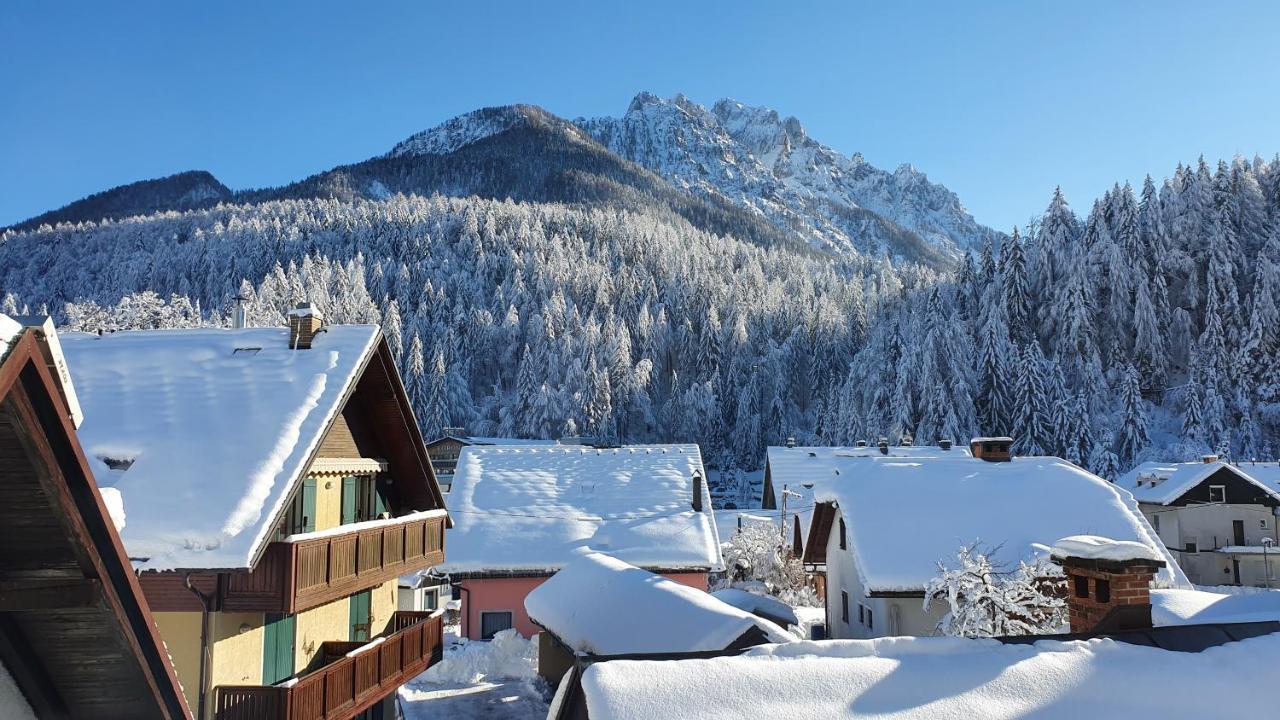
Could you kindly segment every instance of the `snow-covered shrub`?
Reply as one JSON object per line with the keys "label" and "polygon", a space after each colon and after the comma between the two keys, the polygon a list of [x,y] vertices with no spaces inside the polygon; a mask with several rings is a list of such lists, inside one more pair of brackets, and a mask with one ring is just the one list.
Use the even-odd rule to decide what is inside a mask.
{"label": "snow-covered shrub", "polygon": [[499,632],[489,642],[464,642],[452,652],[447,652],[442,661],[429,669],[419,677],[422,681],[436,683],[475,684],[484,679],[531,679],[536,676],[538,655],[537,642],[522,637],[517,631],[512,629]]}
{"label": "snow-covered shrub", "polygon": [[821,604],[808,582],[808,576],[802,562],[792,554],[789,547],[785,545],[776,525],[766,521],[743,522],[741,529],[722,548],[727,577],[715,584],[714,590],[755,584],[767,594],[774,596],[793,606],[813,606]]}
{"label": "snow-covered shrub", "polygon": [[1055,633],[1061,631],[1068,618],[1065,598],[1065,576],[1060,568],[1042,556],[1032,563],[1020,562],[1016,569],[1010,571],[1006,565],[992,560],[995,551],[974,543],[959,547],[954,568],[938,562],[939,575],[931,580],[925,591],[924,608],[927,612],[933,602],[945,602],[948,610],[937,626],[936,634],[969,637],[983,637]]}

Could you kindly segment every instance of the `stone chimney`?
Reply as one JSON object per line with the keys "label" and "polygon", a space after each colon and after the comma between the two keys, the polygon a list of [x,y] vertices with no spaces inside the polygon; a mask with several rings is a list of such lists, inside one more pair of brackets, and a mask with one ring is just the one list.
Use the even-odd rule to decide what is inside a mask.
{"label": "stone chimney", "polygon": [[1073,536],[1057,541],[1051,551],[1052,561],[1061,566],[1067,577],[1067,595],[1071,632],[1079,634],[1097,634],[1152,628],[1150,584],[1158,570],[1167,565],[1151,547],[1134,541],[1117,541],[1095,536]]}
{"label": "stone chimney", "polygon": [[1219,456],[1215,454],[1206,454],[1202,456],[1202,462],[1205,464],[1211,464],[1219,460]]}
{"label": "stone chimney", "polygon": [[323,331],[323,319],[320,312],[311,307],[310,303],[300,303],[297,307],[289,311],[288,315],[290,335],[289,348],[299,350],[311,348],[314,338],[318,333]]}
{"label": "stone chimney", "polygon": [[855,446],[861,448],[865,448],[867,445],[867,441],[861,439],[856,441]]}
{"label": "stone chimney", "polygon": [[796,440],[794,436],[790,436],[786,438],[786,448],[792,448],[796,447]]}
{"label": "stone chimney", "polygon": [[1014,441],[1009,437],[980,437],[971,439],[970,447],[973,457],[990,462],[1010,462],[1012,458],[1011,447]]}
{"label": "stone chimney", "polygon": [[948,439],[941,439],[939,442],[939,448],[943,451],[950,451],[953,445],[952,440]]}
{"label": "stone chimney", "polygon": [[881,437],[878,442],[878,449],[882,455],[888,455],[889,451],[889,446],[887,438]]}

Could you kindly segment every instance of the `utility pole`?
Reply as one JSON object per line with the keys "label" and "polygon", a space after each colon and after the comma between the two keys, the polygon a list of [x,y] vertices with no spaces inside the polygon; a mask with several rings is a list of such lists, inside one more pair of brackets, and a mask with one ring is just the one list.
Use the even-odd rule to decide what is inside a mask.
{"label": "utility pole", "polygon": [[1263,538],[1261,542],[1263,550],[1264,565],[1266,570],[1266,585],[1268,589],[1272,588],[1273,577],[1272,570],[1268,554],[1268,550],[1274,543],[1273,538]]}

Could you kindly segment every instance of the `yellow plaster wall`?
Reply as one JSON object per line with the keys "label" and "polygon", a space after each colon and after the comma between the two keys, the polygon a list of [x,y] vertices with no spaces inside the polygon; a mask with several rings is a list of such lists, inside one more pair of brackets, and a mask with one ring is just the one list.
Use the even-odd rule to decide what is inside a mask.
{"label": "yellow plaster wall", "polygon": [[371,624],[374,634],[381,634],[390,622],[392,615],[398,608],[398,579],[393,578],[385,583],[371,589]]}
{"label": "yellow plaster wall", "polygon": [[[219,612],[211,614],[210,641],[213,649],[211,667],[211,686],[215,688],[220,685],[261,685],[263,671],[264,615],[260,613],[234,613]],[[240,632],[241,625],[247,625],[249,629],[245,633]]]}
{"label": "yellow plaster wall", "polygon": [[315,524],[316,530],[324,530],[339,526],[341,522],[341,476],[330,474],[326,475],[316,476],[316,519]]}
{"label": "yellow plaster wall", "polygon": [[328,641],[348,641],[350,633],[350,613],[348,598],[342,598],[321,606],[298,613],[296,620],[295,668],[300,671],[308,669],[319,653],[321,643]]}
{"label": "yellow plaster wall", "polygon": [[188,706],[194,710],[197,706],[199,689],[200,625],[202,614],[198,612],[152,612],[157,628],[173,662],[176,675],[185,695]]}

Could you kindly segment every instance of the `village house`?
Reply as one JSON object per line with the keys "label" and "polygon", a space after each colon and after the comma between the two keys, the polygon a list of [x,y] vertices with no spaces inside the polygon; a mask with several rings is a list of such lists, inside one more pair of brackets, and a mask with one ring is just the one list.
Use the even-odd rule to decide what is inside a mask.
{"label": "village house", "polygon": [[120,332],[101,336],[68,335],[63,344],[85,412],[79,437],[100,484],[119,494],[127,521],[121,536],[195,715],[212,720],[394,718],[396,688],[441,658],[441,618],[430,613],[397,612],[397,578],[441,563],[448,520],[414,417],[383,335],[375,326],[324,326],[318,314],[306,307],[291,311],[289,328],[188,329]]}
{"label": "village house", "polygon": [[181,720],[192,717],[116,529],[109,493],[99,493],[73,428],[80,416],[75,390],[66,373],[53,323],[35,321],[26,328],[12,318],[0,314],[0,509],[0,716],[6,720],[31,720],[50,718],[93,718],[97,720]]}
{"label": "village house", "polygon": [[829,638],[859,638],[933,634],[945,610],[945,602],[923,609],[924,588],[939,573],[938,563],[953,564],[959,547],[975,543],[990,551],[994,560],[1015,569],[1019,560],[1030,560],[1059,537],[1087,533],[1140,542],[1158,550],[1168,562],[1157,577],[1162,584],[1186,586],[1187,582],[1128,493],[1064,460],[1048,457],[1011,457],[1008,438],[981,438],[972,442],[970,454],[924,447],[919,452],[852,454],[810,458],[829,477],[815,486],[816,508],[802,560],[826,572],[825,606]]}
{"label": "village house", "polygon": [[1260,689],[1280,680],[1280,623],[1275,620],[1153,626],[1150,583],[1165,563],[1163,554],[1147,543],[1096,537],[1062,537],[1046,549],[1067,575],[1072,634],[982,639],[927,637],[848,641],[797,642],[759,646],[737,653],[677,660],[623,659],[594,663],[562,681],[551,710],[551,717],[567,720],[651,720],[655,706],[667,717],[697,717],[714,707],[716,717],[757,720],[791,717],[842,719],[889,716],[911,720],[960,717],[987,718],[1161,718],[1165,720],[1199,720],[1212,717],[1266,717],[1274,713],[1274,697]]}
{"label": "village house", "polygon": [[[1132,494],[1162,541],[1175,555],[1180,566],[1193,583],[1205,585],[1243,585],[1279,587],[1280,559],[1269,557],[1280,551],[1280,529],[1277,522],[1280,511],[1280,489],[1253,475],[1249,469],[1219,460],[1217,456],[1205,455],[1201,462],[1181,463],[1143,463],[1118,479],[1117,484]],[[1258,476],[1268,475],[1267,466],[1259,464],[1252,466]]]}
{"label": "village house", "polygon": [[428,454],[436,474],[437,480],[442,490],[446,494],[450,491],[457,462],[463,448],[472,446],[513,445],[546,446],[560,444],[555,440],[539,440],[476,436],[468,435],[464,428],[445,428],[443,436],[430,440],[426,445]]}
{"label": "village house", "polygon": [[555,684],[570,667],[622,656],[674,657],[707,652],[729,652],[771,642],[788,642],[796,639],[780,626],[753,613],[727,603],[712,594],[663,577],[603,554],[585,552],[525,596],[525,608],[532,622],[539,627],[539,675]]}
{"label": "village house", "polygon": [[488,639],[510,627],[531,638],[539,631],[524,609],[527,594],[576,557],[580,549],[596,550],[703,591],[708,588],[708,573],[722,570],[722,560],[700,453],[697,445],[642,445],[604,448],[568,444],[564,446],[473,446],[462,449],[450,498],[455,525],[451,532],[449,558],[438,570],[449,575],[462,604],[461,634],[474,640]]}

